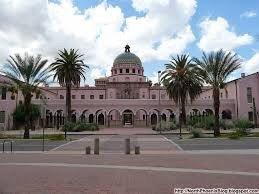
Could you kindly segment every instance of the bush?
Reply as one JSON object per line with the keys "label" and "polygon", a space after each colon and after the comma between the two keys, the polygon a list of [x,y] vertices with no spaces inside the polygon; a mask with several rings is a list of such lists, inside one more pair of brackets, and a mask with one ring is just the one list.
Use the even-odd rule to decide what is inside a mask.
{"label": "bush", "polygon": [[233,132],[229,134],[228,138],[231,139],[240,139],[240,136],[237,134],[239,133]]}
{"label": "bush", "polygon": [[63,127],[63,131],[65,131],[65,129],[69,132],[74,132],[89,131],[95,131],[99,130],[99,126],[98,125],[94,123],[78,122],[79,123],[66,122],[64,126]]}
{"label": "bush", "polygon": [[196,128],[199,128],[208,129],[208,130],[213,128],[214,124],[214,117],[212,114],[211,116],[201,117],[196,116],[194,117],[190,120],[189,120],[187,124]]}
{"label": "bush", "polygon": [[[174,130],[177,128],[175,123],[173,122],[169,122],[161,121],[161,131],[165,131]],[[156,126],[152,126],[152,130],[160,131],[160,124],[159,122]]]}
{"label": "bush", "polygon": [[235,128],[235,127],[232,121],[230,120],[220,120],[220,128],[224,129],[224,130],[228,129],[232,129]]}
{"label": "bush", "polygon": [[[13,113],[13,117],[16,122],[19,122],[24,123],[25,121],[25,115],[28,113],[25,113],[25,108],[24,104],[19,104],[16,109],[15,109]],[[30,111],[30,119],[34,121],[35,120],[39,118],[40,116],[40,109],[38,105],[31,104],[30,109],[29,107]]]}
{"label": "bush", "polygon": [[253,128],[254,127],[253,123],[249,121],[244,119],[239,119],[241,120],[238,120],[234,123],[236,128],[241,129],[246,129]]}
{"label": "bush", "polygon": [[192,129],[191,132],[193,138],[201,138],[203,135],[202,131],[199,129]]}

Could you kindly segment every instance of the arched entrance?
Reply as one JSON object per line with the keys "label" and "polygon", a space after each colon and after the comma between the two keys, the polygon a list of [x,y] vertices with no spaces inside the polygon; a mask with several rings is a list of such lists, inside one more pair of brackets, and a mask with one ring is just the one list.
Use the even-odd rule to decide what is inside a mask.
{"label": "arched entrance", "polygon": [[230,110],[223,110],[222,113],[222,119],[232,119],[232,114]]}
{"label": "arched entrance", "polygon": [[90,114],[88,119],[89,123],[93,123],[94,119],[94,115],[92,114]]}
{"label": "arched entrance", "polygon": [[151,116],[151,125],[156,125],[157,123],[157,114],[153,113]]}
{"label": "arched entrance", "polygon": [[131,110],[128,109],[126,110],[122,113],[123,118],[122,116],[123,120],[123,126],[133,126],[133,112]]}
{"label": "arched entrance", "polygon": [[102,113],[98,115],[98,125],[104,125],[104,117],[103,113]]}

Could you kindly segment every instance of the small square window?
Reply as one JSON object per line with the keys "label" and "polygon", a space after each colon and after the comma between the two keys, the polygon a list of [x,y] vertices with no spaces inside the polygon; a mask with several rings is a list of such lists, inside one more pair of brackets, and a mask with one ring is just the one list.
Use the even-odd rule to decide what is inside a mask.
{"label": "small square window", "polygon": [[129,73],[129,69],[126,69],[126,73]]}
{"label": "small square window", "polygon": [[135,73],[135,69],[132,69],[132,73]]}
{"label": "small square window", "polygon": [[121,74],[123,72],[121,68],[120,71]]}
{"label": "small square window", "polygon": [[[62,95],[60,95],[60,99],[64,99],[64,96]],[[41,99],[42,99],[42,98],[41,97]]]}
{"label": "small square window", "polygon": [[104,95],[99,95],[99,99],[104,99]]}
{"label": "small square window", "polygon": [[90,99],[94,99],[94,95],[90,95]]}
{"label": "small square window", "polygon": [[85,99],[85,95],[81,95],[81,99]]}
{"label": "small square window", "polygon": [[156,99],[156,95],[154,94],[152,94],[152,99]]}
{"label": "small square window", "polygon": [[72,95],[72,99],[76,99],[76,95]]}
{"label": "small square window", "polygon": [[117,70],[114,70],[114,74],[117,74]]}

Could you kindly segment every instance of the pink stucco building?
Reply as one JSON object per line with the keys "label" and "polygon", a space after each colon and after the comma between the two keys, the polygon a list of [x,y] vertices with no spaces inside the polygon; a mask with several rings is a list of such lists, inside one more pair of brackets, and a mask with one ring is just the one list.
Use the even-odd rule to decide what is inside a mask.
{"label": "pink stucco building", "polygon": [[[107,77],[103,77],[95,80],[95,86],[85,86],[72,89],[72,99],[73,121],[83,120],[89,122],[93,122],[110,127],[146,127],[157,123],[161,113],[161,119],[168,121],[179,118],[179,109],[172,100],[170,100],[164,87],[151,83],[144,74],[144,70],[140,58],[134,54],[130,52],[130,48],[127,45],[124,52],[115,58],[111,71],[111,76]],[[220,94],[221,102],[220,112],[223,119],[237,119],[241,118],[254,120],[254,116],[258,117],[258,110],[253,114],[252,102],[254,97],[256,107],[259,107],[259,73],[255,73],[247,76],[243,75],[238,79],[229,82]],[[42,88],[43,96],[39,98],[34,94],[32,103],[41,105],[43,113],[46,117],[46,123],[48,127],[54,126],[58,123],[62,125],[64,123],[65,101],[65,96],[66,92],[64,87],[47,87]],[[23,99],[20,91],[18,96],[14,96],[3,88],[0,101],[0,126],[2,130],[11,129],[13,124],[12,113],[15,108],[17,103]],[[187,114],[194,114],[201,115],[213,113],[213,105],[212,92],[209,87],[204,87],[203,93],[191,105],[189,101],[186,106],[186,110]],[[7,85],[10,83],[6,77],[2,76],[0,77],[2,85]]]}

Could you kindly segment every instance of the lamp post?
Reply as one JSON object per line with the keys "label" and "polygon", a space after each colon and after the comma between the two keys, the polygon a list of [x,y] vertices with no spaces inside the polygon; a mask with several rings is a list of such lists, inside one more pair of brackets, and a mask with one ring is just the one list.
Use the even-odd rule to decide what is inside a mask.
{"label": "lamp post", "polygon": [[46,113],[46,109],[43,105],[41,108],[41,117],[43,130],[42,131],[42,150],[44,153],[45,149],[45,123]]}
{"label": "lamp post", "polygon": [[158,114],[159,118],[158,121],[159,119],[159,127],[160,135],[162,133],[161,124],[161,115],[160,100],[160,94],[161,80],[160,79],[161,71],[158,71],[158,80],[159,92],[158,101],[158,105],[159,109],[158,107],[159,115]]}

